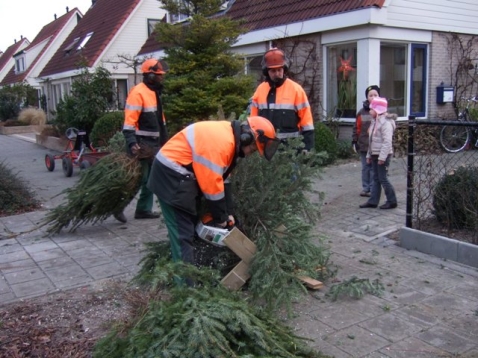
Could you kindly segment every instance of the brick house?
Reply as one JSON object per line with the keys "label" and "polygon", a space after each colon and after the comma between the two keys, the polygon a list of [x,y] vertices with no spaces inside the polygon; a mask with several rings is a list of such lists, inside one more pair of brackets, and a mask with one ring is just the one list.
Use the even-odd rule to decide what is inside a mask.
{"label": "brick house", "polygon": [[[453,101],[463,95],[475,95],[478,88],[475,84],[478,59],[478,2],[450,0],[328,0],[232,0],[224,3],[222,15],[243,21],[247,31],[232,48],[234,52],[244,55],[246,72],[254,75],[261,81],[261,59],[264,52],[274,45],[285,50],[292,62],[290,76],[303,85],[309,95],[315,119],[338,118],[344,125],[353,123],[356,110],[362,106],[365,88],[371,84],[377,84],[382,88],[381,95],[389,99],[390,111],[398,114],[400,120],[406,120],[410,114],[422,118],[451,118],[455,116],[453,102],[446,96],[445,103],[437,103],[437,89],[441,84],[454,88]],[[137,55],[162,56],[160,46],[150,37]],[[346,89],[350,112],[338,111],[340,95]],[[466,87],[461,81],[468,81]]]}

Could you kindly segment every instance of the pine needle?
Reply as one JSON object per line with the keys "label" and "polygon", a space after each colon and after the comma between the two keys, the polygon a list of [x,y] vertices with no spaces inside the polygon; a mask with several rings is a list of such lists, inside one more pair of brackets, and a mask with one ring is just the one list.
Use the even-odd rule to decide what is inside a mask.
{"label": "pine needle", "polygon": [[100,159],[94,166],[82,172],[80,180],[74,187],[66,189],[61,194],[66,194],[66,202],[51,210],[41,222],[41,226],[49,225],[47,234],[57,234],[64,228],[70,227],[69,232],[75,231],[79,226],[90,223],[94,224],[107,218],[113,214],[122,212],[136,194],[140,184],[142,175],[140,162],[136,159],[129,157],[124,153],[112,153]]}

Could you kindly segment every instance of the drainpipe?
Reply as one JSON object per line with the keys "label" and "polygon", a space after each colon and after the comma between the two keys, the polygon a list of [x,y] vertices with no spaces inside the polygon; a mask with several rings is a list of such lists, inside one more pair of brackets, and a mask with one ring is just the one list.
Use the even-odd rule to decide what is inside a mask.
{"label": "drainpipe", "polygon": [[408,136],[407,175],[407,188],[406,211],[406,228],[412,228],[413,204],[414,180],[414,158],[415,154],[414,143],[414,136],[415,122],[416,116],[409,116],[408,127]]}

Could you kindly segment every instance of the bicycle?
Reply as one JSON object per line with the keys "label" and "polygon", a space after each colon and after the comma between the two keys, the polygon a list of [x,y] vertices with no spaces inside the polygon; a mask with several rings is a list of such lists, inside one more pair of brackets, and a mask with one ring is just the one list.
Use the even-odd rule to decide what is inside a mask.
{"label": "bicycle", "polygon": [[464,109],[459,112],[458,119],[459,122],[465,124],[459,126],[451,125],[445,125],[440,132],[440,143],[444,150],[450,153],[456,153],[462,151],[468,146],[472,139],[476,139],[474,146],[478,148],[478,127],[471,128],[464,123],[469,123],[473,122],[470,117],[469,108],[472,103],[478,103],[478,97],[472,97],[470,98],[462,98],[462,100],[466,101],[466,105]]}

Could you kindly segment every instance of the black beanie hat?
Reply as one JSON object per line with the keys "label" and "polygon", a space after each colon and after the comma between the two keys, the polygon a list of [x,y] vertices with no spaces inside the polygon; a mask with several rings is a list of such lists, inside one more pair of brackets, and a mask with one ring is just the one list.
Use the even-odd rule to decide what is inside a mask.
{"label": "black beanie hat", "polygon": [[368,87],[367,87],[365,91],[365,97],[368,98],[368,93],[372,90],[376,90],[379,96],[380,96],[380,88],[376,85],[372,85]]}

